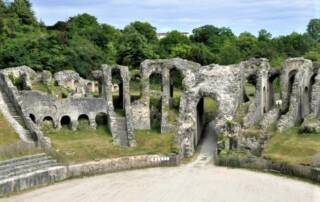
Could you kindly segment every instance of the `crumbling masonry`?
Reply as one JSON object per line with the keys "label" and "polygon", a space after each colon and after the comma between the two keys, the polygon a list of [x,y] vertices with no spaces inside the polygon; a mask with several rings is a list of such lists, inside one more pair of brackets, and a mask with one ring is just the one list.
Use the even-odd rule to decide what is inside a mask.
{"label": "crumbling masonry", "polygon": [[[45,136],[38,127],[45,121],[51,121],[55,127],[60,128],[62,124],[69,124],[72,130],[77,130],[79,117],[86,117],[93,129],[97,126],[96,117],[101,114],[107,117],[109,127],[115,144],[126,146],[135,146],[134,129],[151,129],[150,91],[149,77],[155,73],[160,74],[162,78],[160,117],[161,133],[176,133],[176,143],[180,151],[181,156],[189,156],[193,155],[205,125],[203,107],[204,97],[210,97],[218,102],[218,113],[214,121],[216,134],[222,134],[228,124],[235,117],[240,106],[247,105],[248,109],[242,120],[243,124],[235,123],[243,128],[248,128],[258,124],[263,128],[267,128],[276,123],[279,131],[302,123],[306,119],[313,117],[317,118],[320,114],[320,82],[319,65],[303,58],[293,58],[286,61],[281,69],[271,69],[267,59],[253,59],[233,65],[223,66],[214,64],[205,66],[186,60],[177,58],[161,60],[146,60],[141,64],[140,71],[141,96],[131,103],[130,88],[130,76],[128,67],[116,65],[112,66],[102,65],[102,69],[92,73],[89,80],[81,78],[76,72],[70,70],[59,72],[52,76],[50,72],[44,71],[38,74],[30,68],[25,66],[5,69],[0,72],[1,93],[12,103],[16,111],[22,119],[22,126],[31,133],[24,134],[43,147],[50,147],[50,139]],[[182,93],[180,100],[178,118],[176,122],[170,122],[168,116],[173,96],[173,84],[171,80],[173,70],[180,72],[183,78],[182,83]],[[69,90],[61,97],[55,97],[39,91],[31,90],[35,82],[50,85],[60,86]],[[118,100],[114,100],[114,89],[113,80],[116,72],[120,75],[120,82],[117,86],[119,91]],[[254,98],[250,99],[246,89],[248,83],[254,84],[255,88]],[[120,115],[115,109],[116,104],[124,112]],[[20,89],[15,84],[16,78],[20,80]],[[276,82],[280,83],[280,89],[275,85]]]}

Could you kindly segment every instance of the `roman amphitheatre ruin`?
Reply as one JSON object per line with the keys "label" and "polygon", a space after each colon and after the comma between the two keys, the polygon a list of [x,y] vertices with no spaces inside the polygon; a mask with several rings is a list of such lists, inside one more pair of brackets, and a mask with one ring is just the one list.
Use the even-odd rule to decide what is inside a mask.
{"label": "roman amphitheatre ruin", "polygon": [[[129,193],[132,198],[117,198],[113,195],[121,189],[111,189],[117,183],[123,183],[130,187],[135,185],[123,179],[136,181],[146,188],[145,201],[150,201],[152,196],[159,195],[158,200],[178,201],[178,197],[186,199],[191,196],[179,192],[174,195],[171,184],[184,187],[186,193],[193,190],[206,193],[211,197],[208,190],[218,193],[221,189],[238,190],[241,196],[245,191],[235,185],[252,187],[260,183],[256,191],[276,193],[273,198],[259,201],[303,201],[317,201],[320,197],[320,187],[271,175],[254,173],[246,170],[228,169],[213,166],[213,161],[219,162],[219,154],[228,151],[242,151],[259,156],[270,138],[270,129],[281,132],[298,125],[307,130],[320,131],[320,65],[303,58],[291,58],[285,61],[281,68],[271,68],[267,59],[255,58],[237,64],[224,66],[215,64],[204,66],[194,62],[178,58],[169,59],[146,60],[140,64],[140,71],[132,75],[127,66],[113,65],[102,65],[100,70],[93,71],[85,80],[74,71],[68,70],[58,72],[53,75],[49,71],[37,72],[26,66],[8,68],[0,71],[0,108],[5,117],[19,135],[21,144],[42,149],[40,154],[0,162],[0,195],[48,184],[70,178],[136,168],[140,168],[182,165],[172,168],[158,168],[118,173],[107,175],[103,178],[93,177],[95,184],[86,188],[93,192],[105,183],[110,189],[109,199],[113,201],[139,201],[138,195],[142,194],[143,190],[122,190]],[[79,129],[79,119],[86,120],[91,128],[95,129],[101,124],[105,124],[112,135],[112,143],[126,150],[140,146],[135,134],[136,130],[151,130],[153,123],[158,123],[160,129],[159,138],[173,133],[173,151],[169,154],[147,154],[95,161],[79,164],[63,165],[51,152],[55,149],[51,139],[42,129],[43,124],[52,125],[55,130],[66,128],[76,133]],[[281,173],[289,170],[294,176],[310,178],[315,181],[320,181],[320,162],[314,161],[312,165],[302,165],[284,168],[280,165],[271,163],[268,159],[250,157],[240,162],[238,166],[263,170],[277,170]],[[91,178],[85,178],[62,183],[38,190],[39,198],[31,193],[25,193],[29,197],[34,197],[34,201],[48,200],[60,191],[67,190],[79,183],[83,192]],[[207,98],[214,100],[218,107],[214,116],[207,116],[205,112],[205,102]],[[175,100],[175,85],[172,79],[172,74],[178,74],[182,77],[179,101]],[[161,81],[160,93],[156,94],[151,90],[150,82],[152,75],[158,75]],[[53,86],[57,89],[67,89],[55,95],[37,90],[34,86]],[[90,194],[81,201],[98,200],[109,193]],[[130,86],[133,80],[139,83],[140,91],[133,97]],[[153,180],[161,184],[168,184],[168,189],[163,187],[152,188],[152,174],[159,176]],[[232,190],[229,196],[216,195],[217,199],[229,201],[236,199]],[[223,179],[227,181],[225,186],[213,188],[215,183],[223,183]],[[72,200],[68,194],[63,194],[59,200]],[[150,97],[158,97],[157,107],[151,104],[155,101]],[[253,195],[246,201],[256,201],[258,196]],[[16,196],[11,200],[22,201],[27,199]],[[198,180],[207,178],[204,186]],[[255,89],[248,93],[248,84]],[[177,181],[169,180],[175,176],[180,177]],[[281,88],[275,90],[277,81]],[[226,165],[227,161],[220,161],[221,165]],[[183,163],[185,159],[189,159],[190,163]],[[216,177],[211,180],[210,172]],[[198,155],[197,160],[192,161],[193,157]],[[193,175],[198,171],[200,176]],[[187,186],[194,183],[195,187]],[[288,192],[283,192],[282,186]],[[111,181],[106,183],[103,179]],[[183,185],[185,179],[187,184]]]}

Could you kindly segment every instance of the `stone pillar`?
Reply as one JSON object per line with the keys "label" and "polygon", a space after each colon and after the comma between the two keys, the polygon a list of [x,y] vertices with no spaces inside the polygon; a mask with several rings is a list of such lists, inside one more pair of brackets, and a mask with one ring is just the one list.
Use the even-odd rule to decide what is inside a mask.
{"label": "stone pillar", "polygon": [[79,124],[77,120],[72,120],[71,123],[71,129],[74,131],[78,130],[77,129]]}
{"label": "stone pillar", "polygon": [[170,131],[170,129],[168,121],[168,116],[170,108],[169,104],[170,96],[170,73],[168,68],[163,68],[162,71],[162,97],[161,116],[161,133],[165,133]]}
{"label": "stone pillar", "polygon": [[94,129],[96,129],[97,125],[95,118],[91,118],[89,119],[90,125],[90,127]]}

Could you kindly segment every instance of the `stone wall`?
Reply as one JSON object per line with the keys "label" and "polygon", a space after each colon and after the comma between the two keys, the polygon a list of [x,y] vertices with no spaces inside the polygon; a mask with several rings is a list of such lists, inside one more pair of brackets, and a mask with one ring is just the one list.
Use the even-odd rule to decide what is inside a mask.
{"label": "stone wall", "polygon": [[79,177],[88,176],[107,173],[119,171],[146,168],[165,166],[176,166],[180,164],[180,158],[176,155],[171,156],[153,155],[141,155],[143,156],[119,157],[121,158],[109,159],[66,166],[59,166],[48,168],[49,169],[40,170],[30,173],[10,178],[4,180],[0,180],[0,197],[6,196],[11,193],[16,193],[25,190],[30,189],[35,187],[44,186],[60,181],[72,178]]}

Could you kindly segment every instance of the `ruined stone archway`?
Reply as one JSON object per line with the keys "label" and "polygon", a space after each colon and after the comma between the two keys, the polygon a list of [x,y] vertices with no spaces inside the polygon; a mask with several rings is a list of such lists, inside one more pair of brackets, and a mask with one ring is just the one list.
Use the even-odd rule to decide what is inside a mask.
{"label": "ruined stone archway", "polygon": [[67,128],[71,129],[72,125],[71,118],[69,117],[71,116],[65,115],[61,117],[60,122],[61,127],[66,128]]}
{"label": "ruined stone archway", "polygon": [[51,116],[47,116],[43,118],[41,125],[41,127],[46,127],[51,128],[55,127],[55,124],[53,118]]}
{"label": "ruined stone archway", "polygon": [[158,73],[152,73],[149,78],[150,88],[150,100],[149,104],[150,116],[150,125],[151,129],[161,131],[162,115],[162,111],[163,91],[163,86],[162,75]]}
{"label": "ruined stone archway", "polygon": [[85,114],[81,114],[78,118],[78,128],[81,129],[82,127],[86,127],[90,125],[90,121],[89,116]]}
{"label": "ruined stone archway", "polygon": [[[219,104],[215,96],[201,96],[196,106],[196,130],[197,134],[194,137],[195,147],[199,142],[203,136],[206,127],[210,122],[215,121],[219,113]],[[215,134],[211,134],[209,135],[213,135]]]}
{"label": "ruined stone archway", "polygon": [[112,94],[114,110],[120,114],[124,114],[121,112],[123,111],[125,106],[124,104],[123,83],[123,79],[121,75],[121,72],[119,68],[112,68],[111,72],[112,86]]}
{"label": "ruined stone archway", "polygon": [[101,130],[106,133],[109,134],[111,134],[110,131],[108,117],[109,116],[105,113],[103,112],[99,112],[101,113],[96,114],[95,119],[96,124],[96,128],[97,130]]}

